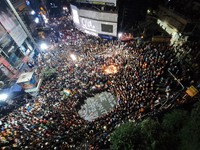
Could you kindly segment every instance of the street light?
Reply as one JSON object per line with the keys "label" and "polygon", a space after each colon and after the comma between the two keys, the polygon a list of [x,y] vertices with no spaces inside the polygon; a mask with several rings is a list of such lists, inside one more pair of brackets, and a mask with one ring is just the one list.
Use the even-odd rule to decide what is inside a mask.
{"label": "street light", "polygon": [[36,22],[34,23],[39,23],[39,18],[37,16],[34,21]]}
{"label": "street light", "polygon": [[0,101],[5,101],[8,97],[8,95],[6,94],[0,94]]}
{"label": "street light", "polygon": [[46,50],[48,47],[46,43],[42,43],[40,46],[40,47],[42,50]]}
{"label": "street light", "polygon": [[185,89],[184,85],[174,76],[176,75],[173,75],[173,74],[168,67],[168,71],[170,74],[175,80],[176,81],[181,85],[182,89],[181,90]]}
{"label": "street light", "polygon": [[118,33],[118,38],[120,39],[122,37],[122,33]]}
{"label": "street light", "polygon": [[64,6],[63,9],[64,10],[66,10],[67,12],[68,8]]}
{"label": "street light", "polygon": [[31,15],[35,15],[36,13],[33,9],[31,12]]}
{"label": "street light", "polygon": [[70,55],[70,56],[73,61],[76,61],[77,59],[77,57],[73,54]]}

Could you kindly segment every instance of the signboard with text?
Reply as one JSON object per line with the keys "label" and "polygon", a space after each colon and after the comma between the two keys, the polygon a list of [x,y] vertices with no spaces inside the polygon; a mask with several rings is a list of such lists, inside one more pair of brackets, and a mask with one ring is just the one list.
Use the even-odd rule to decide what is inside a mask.
{"label": "signboard with text", "polygon": [[84,18],[80,17],[80,22],[81,28],[86,30],[94,32],[94,33],[107,35],[114,36],[116,37],[117,35],[117,23],[107,22],[94,20],[86,18]]}
{"label": "signboard with text", "polygon": [[107,35],[116,37],[117,35],[117,27],[118,15],[115,13],[100,12],[88,10],[80,9],[73,5],[71,5],[73,20],[74,23],[76,27],[84,32],[95,36],[100,34],[103,35]]}

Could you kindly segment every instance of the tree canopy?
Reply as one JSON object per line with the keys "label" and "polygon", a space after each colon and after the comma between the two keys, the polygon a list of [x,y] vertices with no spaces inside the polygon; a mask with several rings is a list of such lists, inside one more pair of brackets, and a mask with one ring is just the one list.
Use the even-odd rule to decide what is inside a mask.
{"label": "tree canopy", "polygon": [[110,138],[111,144],[111,149],[118,150],[122,149],[125,150],[161,150],[159,149],[166,150],[170,149],[177,150],[198,150],[200,146],[200,107],[200,103],[198,103],[197,106],[190,111],[186,111],[181,109],[174,110],[164,115],[159,121],[154,118],[148,118],[140,122],[135,123],[131,122],[128,122],[115,129]]}
{"label": "tree canopy", "polygon": [[45,79],[49,78],[50,77],[56,73],[56,69],[52,68],[44,68],[41,73],[42,77]]}

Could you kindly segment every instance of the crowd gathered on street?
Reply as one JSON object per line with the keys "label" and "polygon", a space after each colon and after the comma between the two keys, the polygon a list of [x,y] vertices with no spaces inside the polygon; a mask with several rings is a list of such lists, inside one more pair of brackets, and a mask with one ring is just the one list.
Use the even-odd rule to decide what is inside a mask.
{"label": "crowd gathered on street", "polygon": [[[180,86],[169,74],[169,70],[176,76],[182,76],[180,80],[185,86],[189,86],[196,81],[194,80],[191,68],[184,70],[180,68],[181,64],[173,47],[167,44],[159,43],[145,42],[139,45],[134,41],[123,42],[116,40],[107,40],[85,34],[75,28],[70,18],[65,21],[61,20],[69,29],[64,30],[63,28],[59,29],[63,37],[57,36],[53,31],[48,38],[52,47],[38,54],[40,55],[36,61],[38,65],[35,73],[39,75],[44,68],[53,68],[57,71],[51,76],[44,79],[37,96],[29,99],[25,98],[26,104],[13,111],[0,119],[0,125],[1,129],[0,138],[0,147],[3,149],[11,149],[15,148],[24,149],[52,149],[56,150],[67,149],[81,149],[81,147],[88,146],[88,149],[104,149],[109,148],[110,141],[109,136],[116,127],[127,121],[136,121],[142,118],[146,114],[154,115],[162,111],[167,107],[160,107],[173,96],[174,92]],[[118,105],[111,111],[99,117],[92,121],[87,121],[79,116],[78,111],[83,104],[85,99],[103,91],[108,91],[117,97]],[[114,65],[117,71],[113,73],[106,73],[105,70],[109,65]],[[71,92],[68,97],[63,94],[63,89],[67,89]],[[52,27],[54,29],[55,23]]]}

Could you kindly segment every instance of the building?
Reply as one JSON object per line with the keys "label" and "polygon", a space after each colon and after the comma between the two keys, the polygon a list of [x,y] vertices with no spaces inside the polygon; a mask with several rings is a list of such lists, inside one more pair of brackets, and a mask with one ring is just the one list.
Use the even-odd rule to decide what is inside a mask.
{"label": "building", "polygon": [[145,20],[147,10],[148,2],[141,0],[88,0],[77,0],[76,2],[72,2],[73,7],[71,7],[74,22],[77,27],[87,33],[90,34],[102,37],[104,38],[104,37],[108,38],[112,36],[113,37],[118,37],[118,33],[125,32],[129,32],[132,28],[132,30],[136,28],[137,28],[138,24]]}
{"label": "building", "polygon": [[94,36],[99,36],[103,38],[109,39],[113,39],[113,37],[117,37],[117,28],[118,16],[116,4],[116,0],[102,0],[101,2],[97,1],[83,1],[80,3],[72,3],[71,5],[71,9],[74,25],[81,31]]}
{"label": "building", "polygon": [[[0,3],[0,81],[2,81],[6,83],[12,80],[17,78],[19,74],[23,69],[27,67],[27,62],[33,59],[36,49],[36,44],[30,32],[19,15],[16,10],[23,10],[26,6],[27,4],[22,0],[12,1],[12,3],[8,0],[1,0]],[[11,4],[14,3],[15,5]]]}
{"label": "building", "polygon": [[156,14],[158,18],[158,24],[166,31],[171,35],[173,40],[176,41],[180,41],[184,42],[191,39],[195,40],[194,39],[193,37],[199,37],[195,39],[199,39],[200,27],[200,11],[199,13],[200,7],[200,2],[196,0],[176,0],[172,1],[168,1],[165,3],[159,6],[157,11]]}

